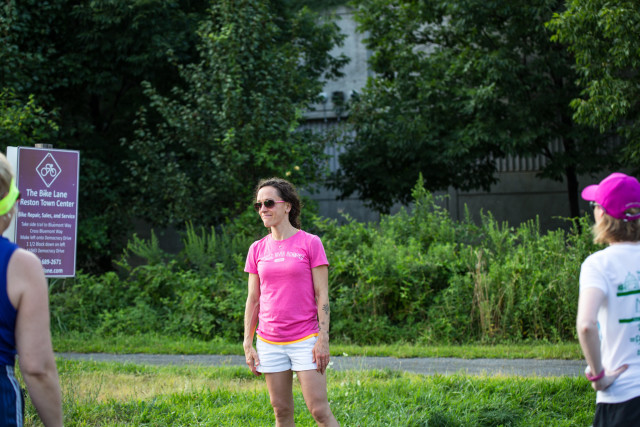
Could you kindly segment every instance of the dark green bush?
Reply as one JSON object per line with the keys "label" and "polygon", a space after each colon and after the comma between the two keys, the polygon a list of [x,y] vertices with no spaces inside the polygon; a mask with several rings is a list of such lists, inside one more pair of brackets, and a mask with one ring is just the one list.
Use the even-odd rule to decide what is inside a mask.
{"label": "dark green bush", "polygon": [[[75,278],[55,282],[51,290],[51,308],[54,330],[67,331],[94,332],[105,336],[126,333],[134,334],[152,332],[208,339],[218,336],[236,339],[242,335],[242,319],[246,294],[247,279],[242,271],[245,256],[240,254],[248,249],[248,244],[238,237],[223,232],[212,238],[213,230],[209,232],[202,229],[199,236],[191,226],[187,229],[184,253],[174,256],[161,251],[154,233],[149,241],[144,241],[134,236],[119,264],[121,268],[120,275],[112,272],[99,276],[80,274]],[[145,264],[134,267],[128,262],[135,258],[144,260]]]}
{"label": "dark green bush", "polygon": [[363,343],[373,343],[401,341],[445,342],[546,340],[555,341],[575,339],[575,316],[577,305],[579,268],[583,259],[597,248],[592,243],[587,219],[574,220],[571,231],[558,230],[543,234],[535,221],[525,223],[516,228],[497,223],[490,214],[483,215],[481,224],[477,225],[468,219],[456,223],[420,182],[414,189],[414,204],[410,212],[403,210],[396,215],[384,217],[379,224],[362,224],[351,220],[344,226],[325,220],[319,224],[330,261],[330,292],[332,300],[332,335],[342,340]]}
{"label": "dark green bush", "polygon": [[483,340],[490,341],[540,339],[552,341],[571,340],[575,338],[575,316],[577,309],[579,269],[582,261],[590,253],[597,249],[592,243],[586,218],[576,222],[571,232],[558,230],[542,235],[536,222],[528,222],[515,229],[506,226],[498,227],[490,216],[484,216],[482,228],[487,234],[481,244],[473,247],[474,259],[470,264],[467,274],[457,277],[430,308],[430,326],[422,338],[426,340],[446,340],[459,342]]}

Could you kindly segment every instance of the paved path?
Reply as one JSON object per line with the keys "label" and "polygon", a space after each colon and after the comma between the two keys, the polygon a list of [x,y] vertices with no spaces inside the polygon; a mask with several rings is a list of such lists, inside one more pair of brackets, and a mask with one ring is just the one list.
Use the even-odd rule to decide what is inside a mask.
{"label": "paved path", "polygon": [[[331,368],[338,370],[356,370],[385,369],[398,370],[427,375],[464,373],[472,375],[509,375],[550,377],[555,376],[582,376],[586,365],[584,361],[568,360],[501,359],[421,358],[362,357],[333,356]],[[148,354],[56,353],[57,357],[70,360],[86,360],[157,365],[183,365],[188,364],[206,366],[246,366],[244,356],[232,355],[170,355]]]}

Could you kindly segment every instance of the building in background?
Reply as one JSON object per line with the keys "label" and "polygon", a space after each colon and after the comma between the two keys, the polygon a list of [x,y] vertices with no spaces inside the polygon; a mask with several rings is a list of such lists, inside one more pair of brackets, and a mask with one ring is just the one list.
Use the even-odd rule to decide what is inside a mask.
{"label": "building in background", "polygon": [[[465,215],[465,204],[474,220],[479,220],[482,212],[490,212],[497,221],[506,221],[511,225],[517,225],[525,221],[538,218],[542,230],[567,228],[571,225],[566,219],[570,214],[566,183],[535,177],[546,160],[541,156],[533,158],[511,157],[498,160],[498,182],[491,187],[489,192],[480,190],[462,191],[452,188],[445,192],[436,192],[435,196],[443,196],[442,203],[453,219],[462,219]],[[337,24],[346,36],[343,46],[337,49],[335,53],[344,53],[351,61],[343,68],[344,76],[337,80],[328,82],[323,90],[322,102],[315,105],[313,110],[306,113],[306,127],[318,132],[328,132],[347,118],[340,106],[361,92],[372,73],[368,66],[369,53],[363,42],[366,35],[357,32],[352,12],[347,7],[338,7],[334,12],[338,19]],[[343,220],[345,214],[360,221],[379,221],[380,214],[368,208],[354,195],[346,200],[337,200],[338,192],[320,186],[313,191],[303,191],[304,195],[317,202],[321,216]],[[339,168],[340,147],[330,145],[325,152],[329,155],[329,167],[332,171]],[[580,182],[593,182],[593,178],[579,176]],[[582,209],[587,209],[586,202],[580,200]]]}

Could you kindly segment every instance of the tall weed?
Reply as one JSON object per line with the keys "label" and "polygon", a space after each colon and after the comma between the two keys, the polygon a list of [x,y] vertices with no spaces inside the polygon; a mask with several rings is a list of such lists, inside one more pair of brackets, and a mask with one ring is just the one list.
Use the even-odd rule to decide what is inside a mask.
{"label": "tall weed", "polygon": [[244,254],[254,239],[241,234],[233,233],[222,225],[217,233],[213,226],[208,231],[203,227],[197,229],[190,223],[186,226],[185,236],[183,240],[184,248],[182,255],[184,264],[182,268],[198,270],[205,274],[210,274],[219,266],[223,266],[228,269],[232,269],[238,265],[238,256],[244,258]]}
{"label": "tall weed", "polygon": [[[514,229],[506,225],[498,226],[491,216],[487,214],[483,219],[482,229],[487,233],[481,244],[474,247],[475,261],[470,267],[467,275],[452,283],[433,306],[430,313],[431,327],[423,338],[429,340],[478,341],[518,341],[532,339],[541,339],[555,342],[575,339],[575,314],[577,310],[579,269],[583,259],[597,248],[591,241],[588,224],[585,218],[575,221],[571,231],[556,230],[541,235],[537,222],[532,221],[525,223]],[[460,314],[454,307],[462,305],[466,307]]]}

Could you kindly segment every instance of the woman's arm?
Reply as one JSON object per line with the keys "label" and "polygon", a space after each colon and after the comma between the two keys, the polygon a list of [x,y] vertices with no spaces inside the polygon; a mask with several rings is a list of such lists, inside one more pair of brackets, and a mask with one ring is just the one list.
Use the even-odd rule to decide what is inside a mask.
{"label": "woman's arm", "polygon": [[[582,290],[579,297],[577,321],[577,330],[580,344],[586,360],[590,368],[592,377],[600,374],[605,368],[602,363],[600,345],[601,345],[598,333],[597,318],[597,313],[605,298],[605,294],[602,290],[591,287]],[[598,380],[592,382],[592,387],[597,390],[603,390],[609,387],[623,371],[627,369],[627,365],[623,365],[615,370],[605,369],[605,376]]]}
{"label": "woman's arm", "polygon": [[48,297],[48,286],[39,260],[34,254],[18,248],[12,256],[9,263],[7,277],[10,297],[18,311],[15,329],[16,345],[20,369],[32,401],[42,421],[45,426],[62,426],[61,393],[56,365],[51,342]]}
{"label": "woman's arm", "polygon": [[253,340],[255,331],[258,321],[259,308],[260,290],[260,281],[258,275],[250,273],[248,281],[248,294],[246,302],[244,321],[244,337],[243,346],[247,365],[251,368],[252,372],[256,375],[261,375],[255,368],[259,365],[259,361],[257,353],[253,346]]}
{"label": "woman's arm", "polygon": [[313,360],[317,365],[317,371],[323,374],[328,366],[330,357],[329,344],[330,309],[328,291],[328,265],[319,266],[312,269],[312,273],[316,303],[318,308],[318,321],[319,329],[318,338],[313,350]]}

